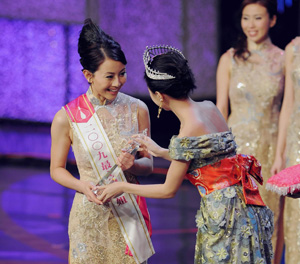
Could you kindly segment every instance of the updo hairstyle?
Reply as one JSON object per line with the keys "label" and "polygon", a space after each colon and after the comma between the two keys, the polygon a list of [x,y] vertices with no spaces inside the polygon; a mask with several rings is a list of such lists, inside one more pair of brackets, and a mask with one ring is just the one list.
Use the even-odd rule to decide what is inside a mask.
{"label": "updo hairstyle", "polygon": [[78,52],[80,56],[80,62],[83,68],[91,72],[91,73],[95,73],[104,60],[107,58],[117,61],[119,61],[125,65],[128,64],[124,53],[121,48],[120,44],[107,34],[100,28],[89,18],[84,21],[84,25],[80,33],[78,44]]}
{"label": "updo hairstyle", "polygon": [[146,82],[149,89],[154,93],[157,91],[172,97],[176,99],[182,99],[187,98],[192,91],[196,88],[194,76],[189,66],[188,65],[188,61],[184,58],[179,53],[175,52],[167,52],[167,53],[155,56],[152,62],[149,62],[148,65],[151,69],[156,70],[162,73],[166,73],[175,77],[174,79],[164,80],[154,80],[148,77],[145,71],[144,78]]}

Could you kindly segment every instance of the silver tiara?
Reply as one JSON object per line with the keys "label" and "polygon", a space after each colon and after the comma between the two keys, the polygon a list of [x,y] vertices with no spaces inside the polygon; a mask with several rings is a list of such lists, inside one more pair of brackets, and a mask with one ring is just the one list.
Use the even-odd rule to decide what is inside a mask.
{"label": "silver tiara", "polygon": [[183,54],[180,50],[170,46],[166,45],[157,45],[159,46],[155,46],[149,47],[147,46],[145,51],[143,57],[145,68],[146,75],[151,79],[156,80],[167,80],[174,79],[177,77],[168,74],[166,73],[162,73],[157,70],[151,69],[148,65],[149,62],[152,62],[155,56],[163,54],[170,52],[175,52],[179,54],[185,59],[184,55]]}

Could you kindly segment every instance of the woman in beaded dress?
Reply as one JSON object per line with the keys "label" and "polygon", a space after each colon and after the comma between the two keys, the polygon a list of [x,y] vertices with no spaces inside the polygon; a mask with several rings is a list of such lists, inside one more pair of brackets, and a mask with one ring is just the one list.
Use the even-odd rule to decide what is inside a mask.
{"label": "woman in beaded dress", "polygon": [[[269,29],[275,25],[276,21],[277,0],[243,0],[241,7],[241,25],[243,32],[235,48],[231,48],[221,56],[217,71],[217,106],[227,121],[228,119],[228,126],[232,129],[238,147],[237,152],[255,156],[262,164],[262,173],[265,184],[271,175],[270,171],[275,157],[275,152],[278,129],[278,122],[281,103],[283,95],[284,77],[284,52],[272,43],[269,37]],[[283,245],[282,224],[282,202],[278,194],[267,191],[264,184],[260,189],[261,196],[274,214],[274,232],[272,240],[273,246],[275,253],[275,263],[280,263]],[[228,104],[230,100],[231,115],[228,115]]]}
{"label": "woman in beaded dress", "polygon": [[236,146],[232,132],[228,128],[226,122],[215,105],[209,101],[195,102],[188,96],[195,87],[193,75],[183,54],[177,49],[166,46],[146,48],[144,55],[145,71],[145,79],[153,102],[159,106],[159,114],[162,109],[173,112],[178,118],[181,124],[179,134],[171,139],[169,149],[163,149],[148,137],[138,139],[151,154],[171,161],[164,184],[144,185],[140,186],[121,182],[117,182],[98,188],[102,193],[99,197],[103,202],[123,192],[154,198],[169,198],[173,197],[186,177],[197,187],[201,196],[200,209],[195,217],[198,229],[195,253],[194,263],[271,263],[272,253],[271,239],[273,228],[273,214],[260,198],[257,186],[252,178],[253,177],[261,183],[260,165],[253,156],[236,155]]}
{"label": "woman in beaded dress", "polygon": [[[69,257],[69,263],[76,264],[104,264],[137,263],[128,248],[118,223],[110,207],[101,204],[93,191],[98,180],[89,159],[89,155],[75,129],[77,124],[72,122],[66,107],[57,112],[54,118],[51,129],[52,140],[50,173],[53,180],[66,187],[76,191],[70,214],[68,231],[70,240]],[[123,136],[124,132],[135,133],[146,129],[148,136],[150,127],[148,108],[143,102],[120,92],[121,88],[126,81],[126,58],[119,44],[94,24],[91,20],[87,18],[81,31],[78,44],[78,49],[81,64],[83,68],[83,73],[90,85],[89,89],[84,96],[91,103],[118,158],[116,162],[123,171],[128,182],[138,183],[136,175],[149,175],[152,171],[152,158],[147,152],[138,152],[137,158],[123,150],[128,147],[128,139]],[[71,145],[76,159],[80,179],[75,178],[65,168],[69,149]],[[139,197],[137,202],[139,206],[143,208],[143,214],[148,227],[151,233],[150,221],[144,198]],[[98,161],[106,159],[105,153],[99,151]],[[88,112],[83,112],[82,108],[78,107],[82,116],[86,116]],[[102,162],[103,166],[110,167],[109,163]],[[96,137],[92,133],[89,138]]]}
{"label": "woman in beaded dress", "polygon": [[[300,83],[300,37],[297,37],[288,44],[285,50],[286,60],[286,76],[284,96],[279,122],[279,132],[276,151],[276,157],[272,169],[272,174],[276,174],[281,171],[284,167],[289,167],[300,163]],[[300,263],[300,204],[299,200],[288,197],[285,199],[284,214],[284,235],[286,248],[285,249],[285,263]]]}

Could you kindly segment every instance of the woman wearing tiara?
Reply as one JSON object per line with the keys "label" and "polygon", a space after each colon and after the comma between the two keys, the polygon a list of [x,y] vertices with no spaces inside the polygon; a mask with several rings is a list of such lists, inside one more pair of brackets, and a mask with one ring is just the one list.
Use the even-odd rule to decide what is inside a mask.
{"label": "woman wearing tiara", "polygon": [[[238,146],[237,152],[255,156],[261,162],[262,168],[262,174],[264,178],[264,185],[259,187],[262,198],[274,213],[274,233],[272,239],[275,255],[274,263],[280,263],[283,247],[281,205],[279,195],[266,190],[265,185],[266,181],[271,177],[271,169],[275,156],[275,151],[278,129],[278,124],[281,102],[283,97],[284,77],[284,52],[272,43],[269,34],[271,28],[275,26],[276,22],[277,6],[277,0],[243,0],[241,4],[240,21],[242,31],[234,48],[230,49],[221,56],[218,66],[217,73],[217,106],[227,121],[228,118],[228,124],[235,136],[235,139]],[[230,102],[230,115],[228,112]]]}
{"label": "woman wearing tiara", "polygon": [[214,104],[208,101],[196,102],[189,97],[190,93],[196,88],[193,75],[183,54],[177,49],[166,46],[146,48],[144,55],[145,73],[144,77],[148,86],[151,99],[159,106],[159,114],[162,109],[173,112],[178,118],[180,122],[179,134],[172,137],[169,148],[165,149],[159,146],[148,137],[137,139],[150,154],[172,161],[166,177],[164,184],[140,185],[118,182],[97,188],[99,193],[98,199],[104,202],[125,192],[152,198],[170,198],[175,195],[185,177],[189,179],[191,183],[197,187],[201,196],[200,208],[196,216],[196,222],[198,228],[194,263],[271,263],[272,253],[271,237],[273,230],[273,215],[270,209],[265,206],[259,194],[254,178],[261,184],[260,164],[253,156],[236,155],[236,145],[234,137],[221,114]]}
{"label": "woman wearing tiara", "polygon": [[[99,206],[100,202],[93,191],[95,185],[105,181],[106,174],[120,180],[137,183],[136,175],[146,175],[152,173],[152,157],[146,152],[138,152],[137,158],[123,149],[128,147],[128,135],[144,130],[149,134],[149,116],[148,109],[143,102],[120,92],[120,90],[126,81],[126,58],[119,44],[94,24],[91,20],[87,18],[81,31],[78,44],[78,50],[84,75],[90,86],[87,92],[66,105],[55,115],[51,129],[52,140],[50,173],[53,180],[66,187],[76,191],[70,214],[68,231],[70,240],[69,255],[69,263],[76,264],[96,264],[145,263],[154,252],[147,230],[151,233],[150,221],[144,197],[123,196],[104,205]],[[80,176],[80,179],[75,178],[65,168],[68,154],[71,144],[74,152]],[[120,213],[119,204],[124,204]],[[117,168],[111,173],[111,168]]]}

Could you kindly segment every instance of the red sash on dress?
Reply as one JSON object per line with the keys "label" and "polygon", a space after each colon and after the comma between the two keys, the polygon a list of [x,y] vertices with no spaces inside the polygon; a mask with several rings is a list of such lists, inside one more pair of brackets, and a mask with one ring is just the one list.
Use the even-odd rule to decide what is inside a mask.
{"label": "red sash on dress", "polygon": [[197,186],[201,196],[207,195],[216,190],[222,189],[236,184],[241,184],[243,188],[243,194],[246,204],[250,204],[254,205],[265,206],[259,193],[258,187],[254,180],[255,179],[258,183],[262,185],[263,181],[261,174],[261,166],[254,156],[238,154],[232,157],[223,159],[220,161],[213,164],[204,166],[193,171],[187,175],[187,177],[193,185]]}
{"label": "red sash on dress", "polygon": [[[152,226],[151,224],[149,211],[148,211],[145,197],[137,196],[136,195],[136,200],[142,214],[146,224],[149,234],[150,238],[152,235]],[[128,255],[133,256],[128,246],[129,245],[126,245],[125,254]]]}

